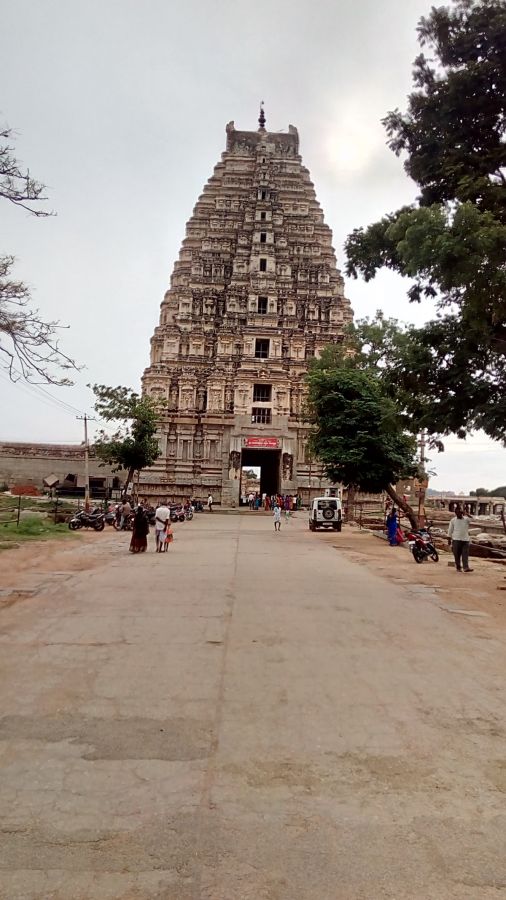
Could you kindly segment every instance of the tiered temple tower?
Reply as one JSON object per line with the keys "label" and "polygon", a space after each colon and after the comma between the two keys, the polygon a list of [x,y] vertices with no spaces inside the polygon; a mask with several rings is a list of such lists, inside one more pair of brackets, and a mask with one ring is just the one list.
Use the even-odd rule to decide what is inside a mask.
{"label": "tiered temple tower", "polygon": [[147,497],[206,497],[209,491],[224,505],[238,505],[242,466],[260,466],[262,492],[300,493],[307,500],[310,475],[313,487],[318,488],[317,471],[306,450],[308,427],[302,419],[308,361],[327,345],[342,340],[344,327],[352,321],[352,310],[343,293],[343,280],[337,268],[331,232],[324,220],[308,171],[301,162],[297,129],[290,125],[287,133],[268,133],[262,108],[257,132],[237,131],[232,121],[226,127],[226,148],[195,207],[161,309],[160,322],[151,341],[151,364],[143,376],[144,393],[161,400],[165,410],[160,431],[161,455],[155,466],[141,474],[140,492]]}

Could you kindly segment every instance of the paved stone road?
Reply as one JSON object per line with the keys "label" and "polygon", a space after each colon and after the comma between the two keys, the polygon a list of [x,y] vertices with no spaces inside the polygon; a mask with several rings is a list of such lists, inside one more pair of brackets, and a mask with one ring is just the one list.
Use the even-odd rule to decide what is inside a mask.
{"label": "paved stone road", "polygon": [[[365,900],[495,900],[506,897],[506,741],[504,633],[490,634],[474,621],[447,616],[426,591],[392,584],[331,547],[340,540],[308,533],[301,517],[274,535],[271,519],[253,514],[244,516],[203,515],[179,528],[168,556],[126,554],[127,536],[108,533],[83,546],[62,548],[54,576],[27,574],[33,589],[0,610],[0,897],[4,900]],[[84,572],[71,572],[64,564],[81,553]]]}

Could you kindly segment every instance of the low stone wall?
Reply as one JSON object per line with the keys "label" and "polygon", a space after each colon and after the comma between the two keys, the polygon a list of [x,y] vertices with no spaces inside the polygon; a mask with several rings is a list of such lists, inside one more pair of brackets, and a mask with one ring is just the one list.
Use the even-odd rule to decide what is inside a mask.
{"label": "low stone wall", "polygon": [[[17,485],[32,485],[41,490],[44,478],[54,474],[62,484],[68,474],[84,477],[84,449],[82,445],[38,444],[0,442],[0,483],[6,483],[9,487]],[[96,458],[90,453],[90,477],[95,478],[116,477],[110,466],[101,466]]]}

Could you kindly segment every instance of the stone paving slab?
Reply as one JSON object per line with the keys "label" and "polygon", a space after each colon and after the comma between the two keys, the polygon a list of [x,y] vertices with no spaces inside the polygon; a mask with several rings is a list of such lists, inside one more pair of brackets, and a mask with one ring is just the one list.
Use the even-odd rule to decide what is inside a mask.
{"label": "stone paving slab", "polygon": [[76,549],[85,570],[72,572],[64,583],[44,572],[44,590],[0,610],[0,900],[411,900],[496,900],[506,896],[506,716],[503,699],[505,669],[504,634],[494,634],[493,649],[481,638],[491,622],[450,615],[415,585],[394,583],[340,554],[324,536],[310,534],[299,517],[275,533],[268,517],[215,517],[213,513],[175,529],[176,540],[168,555],[128,555],[128,535],[114,534]]}

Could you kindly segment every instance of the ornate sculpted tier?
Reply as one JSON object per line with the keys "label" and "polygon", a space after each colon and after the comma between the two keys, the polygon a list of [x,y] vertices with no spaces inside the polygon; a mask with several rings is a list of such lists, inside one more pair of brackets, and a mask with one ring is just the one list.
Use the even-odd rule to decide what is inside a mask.
{"label": "ornate sculpted tier", "polygon": [[226,127],[226,148],[195,207],[161,309],[160,320],[151,342],[151,364],[142,378],[145,393],[162,400],[164,411],[160,437],[162,455],[154,467],[141,475],[141,491],[147,496],[201,496],[211,491],[216,502],[234,506],[239,500],[241,466],[261,466],[263,492],[298,492],[307,497],[310,475],[318,488],[318,470],[311,466],[306,453],[307,426],[303,423],[303,403],[308,359],[319,354],[325,345],[342,340],[343,329],[352,319],[352,311],[343,291],[343,280],[337,268],[331,231],[325,223],[308,171],[301,162],[297,129],[290,125],[287,133],[268,133],[262,112],[258,131],[237,131],[232,121]]}

